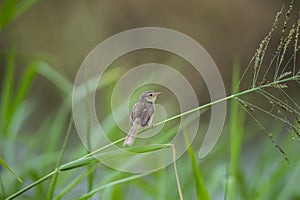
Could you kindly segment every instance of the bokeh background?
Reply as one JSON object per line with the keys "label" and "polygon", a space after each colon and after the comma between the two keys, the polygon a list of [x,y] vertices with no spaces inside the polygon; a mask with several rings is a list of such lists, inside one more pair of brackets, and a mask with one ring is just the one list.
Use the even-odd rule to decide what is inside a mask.
{"label": "bokeh background", "polygon": [[[100,42],[113,35],[129,29],[148,26],[169,28],[183,33],[193,38],[204,47],[216,63],[224,80],[227,94],[231,93],[232,66],[235,59],[239,60],[242,72],[247,65],[259,46],[260,42],[271,29],[274,18],[284,4],[287,9],[289,1],[280,0],[236,0],[224,1],[220,0],[180,1],[167,0],[161,1],[140,1],[136,0],[122,1],[109,1],[89,0],[85,1],[43,0],[34,2],[30,8],[1,31],[0,44],[0,88],[3,92],[7,56],[12,45],[15,49],[15,83],[17,84],[29,63],[35,60],[41,60],[63,75],[72,83],[80,65],[89,52]],[[241,180],[245,185],[240,186],[240,200],[259,192],[260,177],[268,183],[264,187],[271,187],[272,180],[279,186],[289,180],[288,176],[281,176],[279,181],[272,172],[276,166],[264,163],[260,153],[264,149],[265,156],[277,163],[282,162],[286,173],[291,173],[299,166],[289,170],[281,155],[270,141],[252,121],[248,118],[245,134],[245,142],[241,151]],[[18,130],[22,136],[33,141],[39,134],[40,126],[51,116],[58,112],[65,97],[64,93],[53,83],[41,75],[37,75],[29,92],[25,99],[35,105],[32,111],[23,122]],[[172,65],[189,79],[196,89],[200,104],[208,103],[209,99],[201,77],[195,76],[192,70],[187,71],[185,67],[190,67],[187,63],[175,56],[164,52],[146,50],[142,52],[135,52],[118,59],[110,68],[115,69],[116,77],[137,65],[149,62],[155,62]],[[222,199],[225,195],[226,169],[229,157],[229,142],[228,123],[225,128],[216,148],[210,157],[203,161],[198,161],[200,167],[204,173],[204,181],[212,199]],[[35,149],[24,158],[20,158],[17,152],[32,147],[24,145],[18,138],[13,155],[7,152],[8,148],[2,149],[1,156],[23,176],[27,184],[55,168],[55,159],[40,167],[33,162],[33,156],[41,156],[49,152],[42,148]],[[137,199],[142,196],[146,199],[158,199],[152,196],[151,189],[139,188],[141,181],[132,183],[138,188],[126,186],[106,190],[106,197],[113,199],[128,199],[132,197]],[[71,135],[67,151],[74,159],[85,152],[74,128]],[[194,188],[188,183],[192,175],[184,170],[178,173],[183,176],[183,188],[190,188],[183,191],[187,199],[196,198]],[[105,108],[109,98],[105,96],[112,90],[113,82],[110,86],[99,90],[97,98],[99,109]],[[175,178],[169,187],[164,187],[163,199],[171,199],[178,198],[175,193],[176,189]],[[7,193],[11,193],[25,185],[16,182],[6,174],[3,179],[8,181]],[[49,182],[23,197],[29,198],[45,194],[49,186]],[[65,134],[58,134],[56,138],[57,146],[50,148],[53,154],[58,155]],[[296,1],[294,5],[294,11],[290,17],[295,21],[299,16],[300,2]],[[145,178],[146,187],[157,184],[154,177]],[[196,153],[203,138],[201,136],[192,144]],[[262,167],[261,171],[256,173],[256,180],[251,183],[251,176],[257,166]],[[262,118],[263,122],[269,127],[274,128],[274,120]],[[172,176],[172,168],[164,173],[154,175],[163,177]],[[299,89],[295,86],[291,92],[293,97],[298,98]],[[27,172],[22,172],[21,160],[28,163]],[[38,143],[47,143],[51,134],[46,135]],[[57,191],[64,187],[67,183],[60,179]],[[97,173],[103,172],[114,173],[103,166]],[[167,102],[171,95],[167,93],[160,103]],[[287,150],[293,159],[293,152],[299,150],[293,148]],[[285,141],[285,137],[281,136],[284,141],[283,149],[291,144]],[[61,123],[62,131],[66,128],[68,122]],[[275,34],[273,40],[279,40],[281,34]],[[77,188],[75,194],[82,194],[82,188]],[[271,195],[265,194],[259,197],[274,197],[277,193]],[[121,197],[115,194],[116,190],[125,195]],[[73,174],[67,174],[68,179],[72,179]],[[100,118],[106,114],[99,113]],[[298,142],[290,140],[293,145]],[[263,162],[260,166],[254,163]],[[295,199],[300,198],[297,192]],[[108,107],[106,113],[111,112]],[[172,114],[177,113],[175,108]],[[154,190],[161,186],[156,185]],[[65,199],[74,197],[74,194]],[[174,193],[168,197],[169,192]],[[182,159],[188,159],[188,155]],[[84,181],[82,185],[88,184]],[[49,123],[56,123],[55,120]]]}
{"label": "bokeh background", "polygon": [[[128,29],[147,26],[155,26],[169,28],[183,33],[191,37],[200,43],[212,57],[219,69],[229,92],[231,85],[231,72],[234,56],[238,56],[243,66],[247,65],[258,47],[259,43],[270,30],[276,13],[281,9],[283,5],[288,6],[288,1],[273,1],[269,0],[259,1],[232,1],[228,2],[218,1],[196,1],[184,2],[167,0],[162,2],[155,1],[143,2],[131,0],[122,2],[112,1],[107,2],[99,1],[80,1],[76,2],[60,1],[39,1],[26,12],[6,28],[1,34],[0,46],[4,54],[12,38],[19,56],[41,58],[47,61],[53,67],[67,76],[70,80],[74,80],[77,70],[87,54],[100,42],[113,35]],[[56,88],[44,80],[38,78],[35,86],[33,95],[47,104],[49,108],[57,106],[60,101]],[[158,59],[159,54],[150,57],[145,52],[142,56],[138,55],[127,58],[127,67],[132,67],[136,64]],[[24,63],[18,63],[17,71],[21,72],[24,67]],[[295,8],[299,7],[299,2],[295,1]],[[297,11],[292,16],[297,18]],[[0,68],[3,76],[3,67]]]}

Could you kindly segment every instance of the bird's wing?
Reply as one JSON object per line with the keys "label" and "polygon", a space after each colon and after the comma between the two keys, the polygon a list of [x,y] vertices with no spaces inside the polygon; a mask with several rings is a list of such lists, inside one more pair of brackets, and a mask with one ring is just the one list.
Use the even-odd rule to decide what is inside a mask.
{"label": "bird's wing", "polygon": [[154,106],[152,105],[148,107],[143,109],[141,115],[141,126],[147,126],[149,125],[149,121],[150,122],[154,112]]}
{"label": "bird's wing", "polygon": [[134,121],[136,117],[136,113],[138,112],[138,104],[136,103],[133,107],[131,111],[130,118],[130,125],[132,126]]}

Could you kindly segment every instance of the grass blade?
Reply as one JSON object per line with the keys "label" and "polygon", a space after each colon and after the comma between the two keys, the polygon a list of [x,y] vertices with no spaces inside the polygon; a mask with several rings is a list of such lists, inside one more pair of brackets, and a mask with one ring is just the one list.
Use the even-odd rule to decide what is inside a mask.
{"label": "grass blade", "polygon": [[88,182],[87,180],[88,183],[87,190],[89,192],[91,191],[93,187],[94,179],[95,173],[94,175],[95,167],[96,166],[88,166],[87,169],[87,171],[93,171],[90,173],[89,174],[87,178]]}
{"label": "grass blade", "polygon": [[[238,177],[239,159],[241,150],[243,134],[244,130],[243,126],[245,117],[245,112],[242,112],[239,108],[239,103],[234,99],[230,102],[232,102],[231,106],[230,127],[230,136],[231,134],[230,143],[230,153],[229,170],[228,168],[229,174],[227,180],[227,199],[237,199],[237,185]],[[240,74],[240,67],[239,60],[235,59],[233,67],[232,89],[233,93],[239,92],[239,88],[235,88],[239,80]]]}
{"label": "grass blade", "polygon": [[3,90],[1,96],[2,96],[1,101],[1,115],[2,131],[5,134],[7,134],[7,128],[9,124],[11,117],[12,112],[11,111],[12,109],[13,95],[12,93],[14,85],[15,63],[15,48],[13,43],[7,57],[6,71],[3,86]]}
{"label": "grass blade", "polygon": [[92,156],[87,157],[83,157],[74,161],[72,161],[61,166],[60,166],[59,170],[62,171],[73,169],[94,164],[99,163],[99,160],[108,160],[115,159],[119,157],[124,157],[122,156],[127,155],[127,150],[128,151],[135,153],[144,153],[159,150],[171,146],[167,144],[154,144],[152,145],[138,146],[125,148],[127,149],[126,150],[122,149],[96,154],[96,158]]}
{"label": "grass blade", "polygon": [[[79,167],[86,166],[100,162],[99,161],[99,160],[95,158],[90,156],[91,157],[83,157],[74,161],[72,161],[68,163],[61,166],[55,170],[43,177],[33,183],[13,194],[7,198],[7,200],[12,199],[18,196],[32,188],[38,185],[42,182],[48,179],[54,175],[59,171],[64,171],[74,169]],[[150,145],[144,146],[132,147],[126,148],[126,149],[136,153],[143,153],[158,150],[163,148],[170,147],[170,145],[168,144],[157,144],[155,145]],[[115,151],[107,152],[97,155],[98,158],[105,159],[115,159],[115,157],[123,156],[124,152],[124,150],[117,150]]]}
{"label": "grass blade", "polygon": [[26,70],[21,80],[17,89],[16,94],[14,106],[15,110],[21,104],[29,90],[34,78],[36,74],[36,67],[35,63],[33,63],[29,65],[29,66]]}
{"label": "grass blade", "polygon": [[40,1],[38,0],[22,0],[24,1],[19,1],[18,6],[17,4],[17,9],[15,14],[14,19],[18,17],[24,13],[34,5],[38,2]]}
{"label": "grass blade", "polygon": [[95,169],[91,168],[90,169],[86,171],[82,174],[79,176],[67,186],[56,196],[52,199],[56,200],[60,200],[62,198],[69,192],[85,178],[91,174],[94,170]]}
{"label": "grass blade", "polygon": [[37,70],[39,74],[40,74],[56,85],[65,95],[68,95],[72,90],[73,86],[71,82],[61,74],[50,66],[50,65],[45,62],[41,61],[38,61],[37,64]]}
{"label": "grass blade", "polygon": [[5,0],[4,2],[3,0],[0,10],[0,31],[2,31],[7,24],[13,19],[16,11],[17,3],[19,1],[15,0]]}
{"label": "grass blade", "polygon": [[4,0],[2,3],[0,10],[0,31],[1,31],[10,23],[22,14],[24,13],[31,7],[40,0],[25,0],[21,1],[15,0]]}
{"label": "grass blade", "polygon": [[112,186],[123,183],[136,179],[146,176],[152,173],[150,172],[151,173],[147,173],[135,175],[127,178],[125,178],[115,181],[109,183],[104,185],[97,188],[96,188],[87,194],[83,196],[80,198],[79,199],[79,200],[83,200],[87,199],[91,197],[98,192],[106,188],[112,187]]}
{"label": "grass blade", "polygon": [[195,181],[196,183],[196,195],[198,200],[209,200],[210,198],[205,186],[204,183],[200,170],[197,163],[196,156],[190,143],[186,129],[184,129],[184,134],[186,142],[186,144],[188,147],[188,153],[191,161],[194,174]]}
{"label": "grass blade", "polygon": [[0,156],[0,164],[10,171],[16,178],[18,181],[22,183],[23,182],[21,178],[20,179],[18,175],[17,177],[17,175],[10,167]]}
{"label": "grass blade", "polygon": [[87,157],[85,158],[81,158],[62,165],[59,169],[60,171],[64,171],[73,169],[81,167],[90,165],[95,164],[99,162],[100,161],[93,157]]}
{"label": "grass blade", "polygon": [[0,192],[0,198],[3,199],[4,199],[5,195],[6,197],[5,193],[5,189],[1,174],[0,175],[0,185],[1,191],[0,189],[1,194]]}
{"label": "grass blade", "polygon": [[17,197],[27,191],[43,182],[53,176],[56,172],[56,170],[52,172],[39,179],[31,184],[20,190],[6,198],[5,200],[11,200]]}
{"label": "grass blade", "polygon": [[[58,159],[56,168],[59,168],[60,164],[61,165],[66,148],[67,144],[69,140],[69,137],[73,123],[72,124],[73,119],[71,116],[70,119],[68,127],[64,141],[60,155]],[[48,200],[52,199],[53,195],[53,191],[54,191],[58,176],[58,170],[54,175],[51,181],[50,185],[46,198]]]}

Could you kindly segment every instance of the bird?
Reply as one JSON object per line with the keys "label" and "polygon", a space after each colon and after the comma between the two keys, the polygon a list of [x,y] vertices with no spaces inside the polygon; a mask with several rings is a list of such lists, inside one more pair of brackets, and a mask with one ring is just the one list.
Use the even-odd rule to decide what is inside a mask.
{"label": "bird", "polygon": [[131,128],[127,135],[127,136],[123,144],[124,148],[126,146],[132,146],[134,142],[139,127],[145,127],[151,125],[154,114],[155,109],[154,104],[156,100],[158,95],[162,93],[160,92],[150,91],[146,91],[142,93],[142,94],[139,98],[138,102],[134,104],[134,105],[131,111],[130,118],[130,122]]}

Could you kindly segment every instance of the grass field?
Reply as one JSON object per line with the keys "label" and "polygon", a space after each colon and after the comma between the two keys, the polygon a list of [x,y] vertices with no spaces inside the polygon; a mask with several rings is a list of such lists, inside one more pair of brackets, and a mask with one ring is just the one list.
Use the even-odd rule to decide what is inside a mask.
{"label": "grass field", "polygon": [[[169,153],[171,164],[164,168],[155,171],[135,174],[118,171],[103,164],[100,160],[121,160],[128,155],[121,150],[113,150],[109,147],[116,145],[121,147],[124,136],[118,126],[106,117],[111,115],[110,103],[115,83],[120,79],[125,70],[120,66],[115,66],[107,70],[101,83],[97,89],[100,108],[106,112],[98,114],[105,122],[106,135],[114,143],[100,148],[90,153],[81,143],[74,125],[72,109],[72,99],[73,81],[66,75],[58,70],[41,56],[28,56],[19,54],[12,27],[10,40],[6,42],[5,48],[1,49],[1,61],[0,126],[0,198],[5,199],[166,199],[258,199],[300,199],[299,183],[300,175],[300,159],[298,155],[300,135],[300,98],[299,94],[300,70],[298,58],[300,21],[290,20],[291,13],[299,11],[290,4],[277,13],[270,31],[262,41],[257,41],[257,50],[246,67],[242,66],[238,56],[233,56],[231,91],[226,98],[196,107],[192,111],[185,113],[176,108],[172,108],[167,120],[154,122],[159,126],[164,125],[159,135],[126,149],[136,154],[145,154],[163,150]],[[199,110],[204,118],[200,120],[198,133],[206,132],[211,106],[224,101],[228,101],[228,112],[223,132],[212,152],[202,160],[197,155],[204,137],[199,133],[194,141],[189,141],[189,130],[178,126],[180,117],[187,117],[184,126],[188,127],[194,120],[192,114]],[[36,0],[4,0],[0,5],[0,35],[6,28],[39,1]],[[33,88],[37,87],[41,79],[48,82],[49,90],[56,90],[60,95],[59,106],[44,110],[48,105],[44,102],[39,102],[32,93]],[[183,144],[187,146],[187,151],[178,159],[174,161],[177,148],[170,141],[179,130],[185,137]],[[149,87],[160,88],[156,85],[139,88],[133,99],[137,97],[139,92]],[[280,35],[279,40],[273,39],[273,35]],[[124,165],[138,164],[124,161]],[[174,103],[166,105],[171,107],[178,104]],[[26,66],[19,71],[19,65]],[[162,101],[169,96],[168,92]]]}

